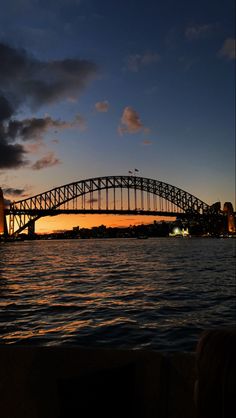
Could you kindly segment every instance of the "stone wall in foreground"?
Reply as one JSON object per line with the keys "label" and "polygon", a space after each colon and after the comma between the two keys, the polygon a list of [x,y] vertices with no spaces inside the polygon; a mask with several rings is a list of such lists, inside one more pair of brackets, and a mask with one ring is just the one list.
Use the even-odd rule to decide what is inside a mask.
{"label": "stone wall in foreground", "polygon": [[195,355],[185,353],[166,354],[157,352],[122,350],[81,349],[74,347],[27,347],[3,345],[0,348],[0,417],[5,418],[84,418],[88,417],[117,418],[195,418],[193,396]]}

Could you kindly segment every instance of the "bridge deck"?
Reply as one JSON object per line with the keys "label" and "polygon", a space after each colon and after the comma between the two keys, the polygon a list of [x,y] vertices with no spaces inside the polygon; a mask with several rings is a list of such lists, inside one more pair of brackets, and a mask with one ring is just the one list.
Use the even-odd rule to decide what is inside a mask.
{"label": "bridge deck", "polygon": [[20,210],[11,211],[8,209],[6,209],[4,214],[9,215],[10,213],[14,213],[14,215],[21,215],[21,214],[33,216],[53,216],[61,214],[103,214],[126,215],[137,215],[158,216],[175,217],[178,215],[184,215],[184,213],[178,212],[157,211],[153,210],[132,210],[110,209],[106,210],[106,209],[51,209],[42,210],[38,209]]}

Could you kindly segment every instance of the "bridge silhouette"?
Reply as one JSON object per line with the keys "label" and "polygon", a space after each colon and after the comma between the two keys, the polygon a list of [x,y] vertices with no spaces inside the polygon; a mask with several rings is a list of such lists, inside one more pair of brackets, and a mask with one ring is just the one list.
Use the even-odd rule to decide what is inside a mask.
{"label": "bridge silhouette", "polygon": [[215,205],[210,206],[195,196],[177,187],[161,181],[152,179],[135,176],[107,176],[93,178],[82,180],[57,187],[37,195],[25,199],[10,203],[9,207],[4,209],[4,217],[9,216],[9,235],[14,237],[27,228],[29,233],[34,233],[35,229],[35,222],[42,217],[63,214],[113,214],[136,215],[168,216],[172,217],[181,216],[189,217],[198,216],[210,216],[217,212]]}

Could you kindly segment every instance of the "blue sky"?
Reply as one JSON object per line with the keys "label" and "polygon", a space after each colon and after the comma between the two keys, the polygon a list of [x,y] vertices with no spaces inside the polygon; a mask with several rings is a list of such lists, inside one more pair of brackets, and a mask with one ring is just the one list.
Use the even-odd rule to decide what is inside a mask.
{"label": "blue sky", "polygon": [[[184,189],[210,204],[218,200],[235,202],[234,191],[235,159],[234,86],[235,54],[234,0],[214,1],[160,1],[144,0],[111,2],[107,0],[9,0],[1,6],[0,23],[0,42],[8,48],[7,56],[27,57],[21,73],[7,78],[8,84],[0,82],[0,91],[14,109],[11,114],[4,122],[5,126],[14,120],[22,121],[14,137],[5,136],[0,161],[0,182],[3,188],[22,190],[22,195],[31,195],[61,184],[94,176],[126,174],[136,166],[140,171],[140,175],[165,181]],[[30,78],[48,83],[58,81],[58,92],[50,91],[48,96],[40,97],[39,90],[25,90],[25,83]],[[71,59],[71,71],[61,66],[64,59]],[[40,117],[41,125],[33,130],[32,118],[36,122]],[[24,136],[26,123],[33,136]],[[16,163],[13,156],[4,152],[18,151]],[[74,74],[76,64],[80,75]],[[8,65],[13,65],[10,59]]]}

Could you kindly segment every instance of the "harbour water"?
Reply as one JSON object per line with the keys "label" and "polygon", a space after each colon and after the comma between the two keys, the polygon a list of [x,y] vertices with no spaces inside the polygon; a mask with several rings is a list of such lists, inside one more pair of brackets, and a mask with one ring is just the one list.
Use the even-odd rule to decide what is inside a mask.
{"label": "harbour water", "polygon": [[185,239],[163,238],[154,238],[145,240],[125,239],[72,240],[44,241],[30,241],[0,244],[0,340],[0,344],[43,345],[49,346],[65,344],[83,347],[97,347],[139,349],[175,351],[193,351],[202,329],[235,325],[236,315],[235,252],[235,240],[198,238]]}

